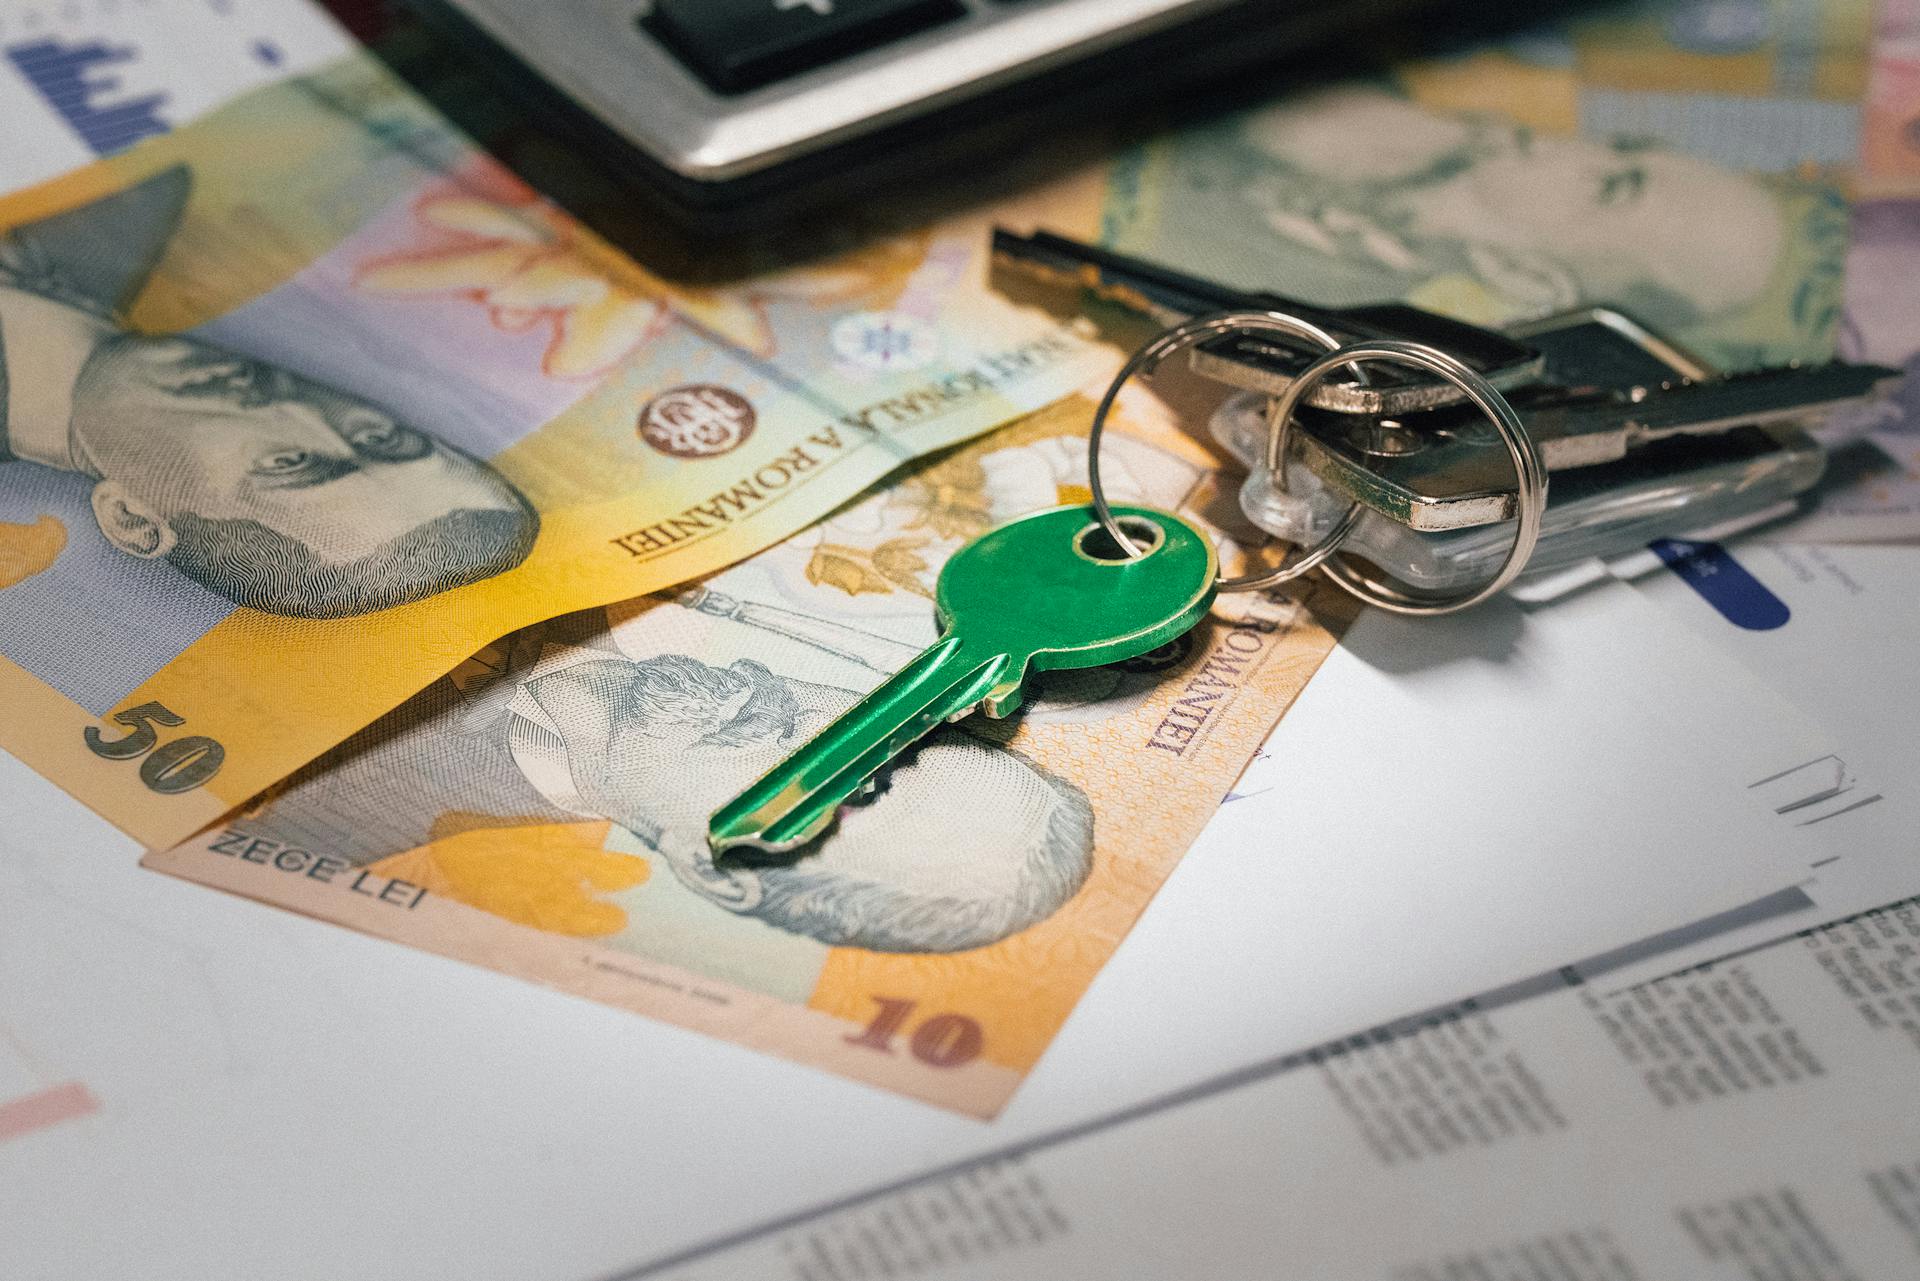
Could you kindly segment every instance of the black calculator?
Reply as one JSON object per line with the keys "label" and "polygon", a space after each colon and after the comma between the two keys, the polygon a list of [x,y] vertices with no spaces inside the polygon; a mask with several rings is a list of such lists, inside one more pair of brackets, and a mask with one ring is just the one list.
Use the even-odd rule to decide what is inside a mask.
{"label": "black calculator", "polygon": [[1388,0],[416,0],[415,8],[480,51],[527,98],[558,110],[694,225],[752,224],[808,207],[858,200],[864,190],[1044,146],[1047,129],[1072,117],[1097,118],[1298,52],[1338,29],[1409,5]]}

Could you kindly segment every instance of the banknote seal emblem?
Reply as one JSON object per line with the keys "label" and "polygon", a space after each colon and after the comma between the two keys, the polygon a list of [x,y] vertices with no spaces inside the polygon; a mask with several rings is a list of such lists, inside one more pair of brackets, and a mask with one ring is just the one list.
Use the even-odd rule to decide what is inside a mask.
{"label": "banknote seal emblem", "polygon": [[657,450],[677,458],[706,458],[726,454],[748,440],[755,428],[758,416],[750,401],[737,393],[719,386],[699,384],[672,388],[649,401],[639,414],[638,431],[642,438]]}

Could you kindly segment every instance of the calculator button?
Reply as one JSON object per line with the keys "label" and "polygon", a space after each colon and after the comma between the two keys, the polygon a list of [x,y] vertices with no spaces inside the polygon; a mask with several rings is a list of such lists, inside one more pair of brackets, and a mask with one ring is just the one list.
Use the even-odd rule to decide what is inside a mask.
{"label": "calculator button", "polygon": [[715,89],[726,94],[755,88],[963,16],[966,12],[959,0],[658,0],[641,23]]}

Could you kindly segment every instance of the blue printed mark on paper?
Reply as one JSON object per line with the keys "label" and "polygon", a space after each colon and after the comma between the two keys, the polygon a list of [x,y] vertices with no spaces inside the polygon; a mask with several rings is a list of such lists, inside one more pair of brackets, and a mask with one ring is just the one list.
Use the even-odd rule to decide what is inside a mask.
{"label": "blue printed mark on paper", "polygon": [[96,155],[107,156],[124,150],[145,138],[166,133],[170,126],[160,113],[169,98],[163,91],[126,96],[116,69],[136,59],[133,47],[90,40],[67,43],[48,38],[8,46],[4,52],[17,70],[75,131]]}
{"label": "blue printed mark on paper", "polygon": [[1651,549],[1669,569],[1690,585],[1702,598],[1731,623],[1746,630],[1761,631],[1777,629],[1788,622],[1791,612],[1787,604],[1738,563],[1725,548],[1716,543],[1661,539],[1651,543]]}

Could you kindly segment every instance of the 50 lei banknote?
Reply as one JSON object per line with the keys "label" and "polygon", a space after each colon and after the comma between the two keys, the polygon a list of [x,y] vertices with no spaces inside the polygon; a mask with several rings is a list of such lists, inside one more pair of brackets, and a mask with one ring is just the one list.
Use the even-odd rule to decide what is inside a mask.
{"label": "50 lei banknote", "polygon": [[[917,654],[936,635],[932,588],[945,557],[987,528],[1027,511],[1086,499],[1085,402],[1068,400],[907,473],[823,522],[687,590],[541,623],[490,646],[400,708],[220,824],[144,865],[327,920],[513,974],[985,1117],[1005,1103],[1331,646],[1343,604],[1293,596],[1226,597],[1194,633],[1136,663],[1044,677],[1021,716],[944,726],[880,776],[876,793],[843,809],[833,831],[788,861],[753,865],[711,856],[704,837],[709,813]],[[1102,472],[1110,494],[1194,515],[1234,511],[1233,486],[1208,453],[1170,423],[1131,420],[1109,439]]]}
{"label": "50 lei banknote", "polygon": [[232,5],[0,6],[0,186],[0,365],[0,743],[148,845],[174,843],[398,704],[492,639],[541,619],[657,590],[737,561],[815,520],[913,456],[963,440],[1056,399],[1091,374],[1093,349],[1052,322],[997,302],[984,287],[985,228],[960,222],[870,242],[833,260],[715,291],[676,287],[611,249],[476,148],[302,0],[242,0]]}

